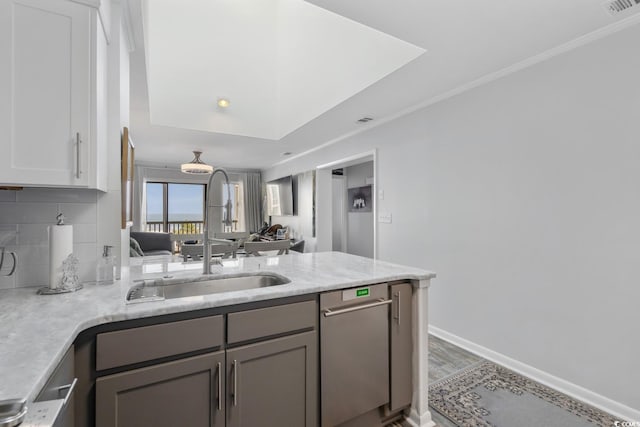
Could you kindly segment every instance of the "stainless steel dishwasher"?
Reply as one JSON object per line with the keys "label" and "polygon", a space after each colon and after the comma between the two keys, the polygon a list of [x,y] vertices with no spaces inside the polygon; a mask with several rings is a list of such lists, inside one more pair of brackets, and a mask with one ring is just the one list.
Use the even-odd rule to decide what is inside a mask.
{"label": "stainless steel dishwasher", "polygon": [[333,427],[376,408],[389,402],[389,306],[393,300],[388,298],[388,285],[381,284],[321,294],[320,299],[321,318],[320,323],[321,343],[321,427]]}

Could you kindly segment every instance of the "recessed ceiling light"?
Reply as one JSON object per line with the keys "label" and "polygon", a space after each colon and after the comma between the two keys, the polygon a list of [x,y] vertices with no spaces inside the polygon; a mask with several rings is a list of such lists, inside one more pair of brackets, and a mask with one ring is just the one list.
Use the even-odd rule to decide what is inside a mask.
{"label": "recessed ceiling light", "polygon": [[218,106],[222,108],[226,108],[230,106],[230,101],[228,98],[220,97],[222,98],[218,98],[217,103]]}
{"label": "recessed ceiling light", "polygon": [[364,117],[362,118],[357,120],[357,122],[362,123],[366,123],[373,120],[373,118],[369,117]]}
{"label": "recessed ceiling light", "polygon": [[290,152],[286,151],[288,152],[284,152],[283,151],[282,156],[289,156],[294,153]]}

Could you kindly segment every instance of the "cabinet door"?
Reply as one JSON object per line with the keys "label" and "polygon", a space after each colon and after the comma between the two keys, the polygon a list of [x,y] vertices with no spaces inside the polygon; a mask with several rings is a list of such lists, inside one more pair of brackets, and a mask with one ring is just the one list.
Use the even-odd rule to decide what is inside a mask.
{"label": "cabinet door", "polygon": [[96,380],[96,427],[138,427],[142,426],[165,427],[187,426],[192,427],[211,427],[224,426],[224,374],[224,352],[218,352],[111,375]]}
{"label": "cabinet door", "polygon": [[317,386],[318,382],[317,359],[317,333],[309,332],[250,345],[227,351],[227,427],[280,427],[284,426],[317,427]]}
{"label": "cabinet door", "polygon": [[409,282],[390,286],[390,296],[392,300],[392,316],[390,324],[390,367],[391,371],[390,402],[391,411],[410,405],[413,391],[412,386],[412,298],[413,287]]}
{"label": "cabinet door", "polygon": [[87,173],[90,139],[91,8],[66,0],[3,0],[0,4],[0,151],[0,184],[57,186],[86,186],[89,182]]}

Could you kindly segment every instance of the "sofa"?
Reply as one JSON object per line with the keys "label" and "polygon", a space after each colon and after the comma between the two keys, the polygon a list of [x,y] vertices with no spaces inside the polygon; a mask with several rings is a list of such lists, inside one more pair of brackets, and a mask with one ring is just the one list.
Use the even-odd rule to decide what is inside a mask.
{"label": "sofa", "polygon": [[143,232],[131,231],[129,236],[139,244],[144,256],[165,255],[172,255],[172,248],[171,233],[154,232]]}

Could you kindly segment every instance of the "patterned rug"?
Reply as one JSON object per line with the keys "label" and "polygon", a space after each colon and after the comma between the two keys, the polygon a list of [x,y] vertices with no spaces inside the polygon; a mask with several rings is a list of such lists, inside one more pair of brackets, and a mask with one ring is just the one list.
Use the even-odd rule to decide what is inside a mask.
{"label": "patterned rug", "polygon": [[459,426],[523,427],[533,426],[560,427],[598,426],[611,427],[617,419],[606,413],[495,364],[484,360],[465,370],[429,385],[429,403],[432,408]]}

